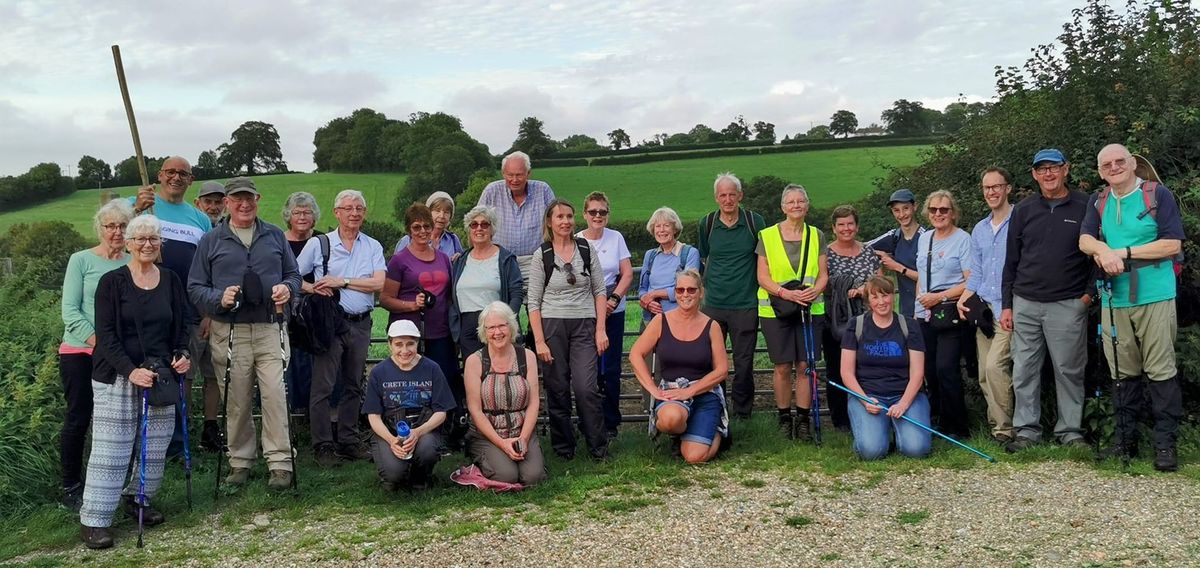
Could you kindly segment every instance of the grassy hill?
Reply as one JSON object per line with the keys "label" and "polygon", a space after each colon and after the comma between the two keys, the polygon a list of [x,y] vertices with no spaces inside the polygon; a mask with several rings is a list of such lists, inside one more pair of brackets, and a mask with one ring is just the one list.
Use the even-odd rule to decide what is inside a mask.
{"label": "grassy hill", "polygon": [[[674,207],[685,220],[697,218],[714,207],[711,186],[717,173],[728,170],[745,180],[760,175],[774,175],[805,185],[815,206],[823,207],[853,201],[872,189],[873,180],[884,173],[881,165],[898,166],[916,164],[921,146],[833,150],[759,156],[740,156],[668,161],[634,165],[562,168],[535,168],[532,177],[550,182],[558,195],[580,205],[583,197],[593,191],[604,191],[612,202],[614,219],[646,219],[653,210],[664,205]],[[373,220],[393,221],[393,197],[405,180],[404,174],[353,174],[315,173],[257,177],[255,181],[262,195],[261,214],[265,219],[279,224],[282,205],[288,194],[295,191],[309,191],[317,197],[324,217],[319,226],[332,225],[332,199],[343,188],[356,188],[366,195]],[[0,214],[0,232],[17,223],[59,219],[69,222],[85,237],[92,237],[91,216],[99,205],[99,191],[82,189],[69,197],[26,209]],[[121,196],[133,196],[136,187],[116,188]],[[198,183],[188,192],[188,200],[194,198]]]}

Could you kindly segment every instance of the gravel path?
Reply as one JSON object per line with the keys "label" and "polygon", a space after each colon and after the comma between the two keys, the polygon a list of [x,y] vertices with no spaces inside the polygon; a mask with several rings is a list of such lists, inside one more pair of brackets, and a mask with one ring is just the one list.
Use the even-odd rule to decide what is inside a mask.
{"label": "gravel path", "polygon": [[[234,550],[259,550],[248,558],[200,556],[221,565],[264,565],[355,564],[446,567],[465,566],[681,566],[699,562],[712,566],[1200,566],[1200,484],[1178,476],[1134,476],[1101,472],[1071,462],[1049,462],[1030,466],[999,465],[960,471],[929,468],[913,474],[797,474],[786,478],[768,471],[732,478],[714,468],[695,470],[705,481],[668,492],[638,496],[640,509],[596,515],[595,508],[569,513],[561,525],[525,523],[539,508],[530,504],[515,511],[481,509],[465,514],[492,528],[460,538],[438,536],[423,544],[410,536],[427,533],[443,519],[398,531],[384,519],[362,519],[346,515],[295,522],[272,521],[265,514],[244,526],[155,531],[155,549],[186,550],[189,543],[219,543]],[[68,563],[103,558],[78,548],[68,553]],[[170,560],[188,564],[186,552]]]}

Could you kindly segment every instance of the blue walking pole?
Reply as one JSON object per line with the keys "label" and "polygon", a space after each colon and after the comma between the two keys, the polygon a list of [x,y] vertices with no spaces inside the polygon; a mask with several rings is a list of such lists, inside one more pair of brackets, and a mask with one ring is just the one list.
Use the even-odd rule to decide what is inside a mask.
{"label": "blue walking pole", "polygon": [[[929,426],[911,418],[906,415],[902,415],[901,418],[929,432],[938,436],[991,462],[995,462],[994,458],[972,447],[933,429]],[[891,409],[888,405],[871,399],[848,388],[833,381],[827,381],[827,384],[835,387],[860,400],[882,408],[886,411]]]}
{"label": "blue walking pole", "polygon": [[148,389],[143,388],[140,426],[140,435],[141,441],[139,453],[139,481],[137,498],[138,510],[138,533],[137,548],[143,548],[144,523],[144,512],[146,501],[145,491],[148,424],[148,413],[149,409],[148,396]]}
{"label": "blue walking pole", "polygon": [[815,368],[816,364],[812,315],[810,311],[806,309],[802,311],[801,320],[805,340],[807,369],[805,374],[808,378],[812,402],[812,412],[814,424],[814,441],[817,446],[822,445],[820,406],[820,398],[818,393],[819,383]]}
{"label": "blue walking pole", "polygon": [[181,377],[179,382],[182,419],[183,449],[186,486],[186,498],[189,511],[192,510],[192,470],[190,454],[188,411],[187,402],[187,396],[185,390],[184,381]]}

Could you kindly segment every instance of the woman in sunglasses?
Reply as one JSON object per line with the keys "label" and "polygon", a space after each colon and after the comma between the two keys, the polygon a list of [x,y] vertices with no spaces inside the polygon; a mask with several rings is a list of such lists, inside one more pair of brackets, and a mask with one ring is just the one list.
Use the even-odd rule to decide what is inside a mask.
{"label": "woman in sunglasses", "polygon": [[632,284],[633,274],[629,251],[623,234],[607,227],[610,217],[610,206],[607,196],[601,192],[593,192],[585,198],[585,209],[587,228],[575,235],[587,239],[591,249],[600,259],[607,294],[606,305],[606,328],[609,344],[608,348],[598,359],[600,388],[603,396],[604,424],[609,438],[616,437],[621,419],[619,405],[620,389],[621,359],[625,326],[625,296]]}
{"label": "woman in sunglasses", "polygon": [[959,217],[959,209],[952,194],[942,189],[931,193],[925,200],[924,213],[934,229],[919,235],[917,252],[917,294],[914,306],[914,318],[920,322],[925,346],[925,374],[930,392],[932,415],[938,419],[943,433],[965,439],[969,434],[962,378],[959,363],[964,343],[968,338],[967,325],[957,321],[956,299],[963,293],[970,270],[970,235],[954,225]]}
{"label": "woman in sunglasses", "polygon": [[492,241],[498,226],[498,217],[494,208],[486,206],[476,206],[463,217],[463,225],[466,229],[470,247],[452,262],[452,277],[451,300],[449,304],[450,329],[464,359],[482,348],[483,343],[477,333],[479,316],[484,307],[495,301],[505,302],[514,313],[518,313],[524,300],[522,276],[516,256],[508,250]]}
{"label": "woman in sunglasses", "polygon": [[[677,309],[655,315],[631,349],[630,361],[638,381],[654,399],[652,422],[656,429],[669,435],[678,442],[679,452],[687,463],[703,463],[713,458],[721,448],[723,441],[729,440],[725,398],[721,384],[728,373],[728,360],[720,327],[700,311],[703,295],[702,278],[696,270],[688,269],[675,275],[674,294],[677,300]],[[653,351],[661,363],[663,381],[656,382],[646,359]]]}
{"label": "woman in sunglasses", "polygon": [[542,365],[553,449],[560,458],[570,460],[575,456],[576,442],[571,422],[572,390],[579,413],[580,428],[593,458],[599,460],[607,458],[607,438],[604,429],[600,395],[596,379],[597,356],[608,349],[605,312],[607,295],[599,256],[585,239],[574,237],[575,209],[568,201],[557,199],[547,207],[543,228],[544,242],[530,264],[528,307],[530,326],[535,343],[535,352]]}

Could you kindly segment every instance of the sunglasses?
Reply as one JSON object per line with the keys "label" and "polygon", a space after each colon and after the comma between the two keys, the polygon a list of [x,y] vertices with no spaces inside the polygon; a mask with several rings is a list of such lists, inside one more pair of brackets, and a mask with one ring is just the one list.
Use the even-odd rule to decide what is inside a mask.
{"label": "sunglasses", "polygon": [[472,230],[481,228],[484,229],[490,229],[492,225],[487,221],[471,221],[468,226]]}
{"label": "sunglasses", "polygon": [[589,215],[595,217],[605,217],[609,215],[609,211],[605,209],[590,209],[585,212]]}
{"label": "sunglasses", "polygon": [[931,207],[933,206],[927,208],[931,214],[935,214],[942,215],[948,214],[953,210],[949,207]]}
{"label": "sunglasses", "polygon": [[675,289],[676,295],[686,294],[693,295],[698,293],[699,289],[698,287],[692,287],[676,286]]}
{"label": "sunglasses", "polygon": [[568,263],[563,265],[562,269],[566,274],[567,284],[574,286],[577,282],[576,277],[573,265]]}

